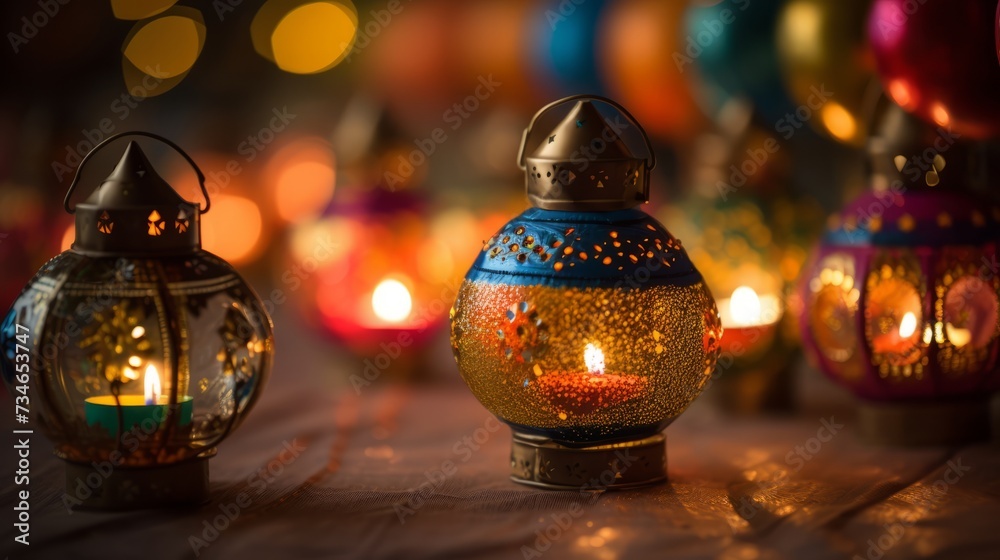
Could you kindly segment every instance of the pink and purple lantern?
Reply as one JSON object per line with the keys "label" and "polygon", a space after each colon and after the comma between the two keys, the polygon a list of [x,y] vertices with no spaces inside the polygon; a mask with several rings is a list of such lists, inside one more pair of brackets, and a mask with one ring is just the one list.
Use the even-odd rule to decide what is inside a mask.
{"label": "pink and purple lantern", "polygon": [[883,118],[881,130],[869,141],[873,191],[856,199],[829,219],[827,231],[803,277],[802,337],[805,346],[824,373],[863,400],[859,408],[859,434],[869,442],[911,445],[943,444],[986,439],[989,433],[989,397],[1000,388],[998,297],[1000,279],[992,265],[1000,237],[1000,208],[969,195],[965,185],[978,167],[970,149],[941,128],[930,128],[893,105]]}

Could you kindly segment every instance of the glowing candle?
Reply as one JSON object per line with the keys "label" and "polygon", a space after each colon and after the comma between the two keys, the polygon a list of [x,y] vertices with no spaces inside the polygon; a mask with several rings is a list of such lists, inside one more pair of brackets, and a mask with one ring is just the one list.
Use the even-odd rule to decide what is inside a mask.
{"label": "glowing candle", "polygon": [[[615,373],[605,373],[605,359],[603,351],[590,342],[584,349],[584,360],[587,372],[552,372],[540,376],[537,381],[537,388],[563,419],[570,414],[586,414],[627,402],[642,395],[648,383],[645,377],[635,375]],[[535,366],[535,375],[542,371],[540,366]]]}
{"label": "glowing candle", "polygon": [[371,309],[376,318],[384,323],[397,324],[404,323],[410,316],[412,309],[412,297],[406,285],[396,279],[386,278],[377,285],[372,294],[371,301]]}
{"label": "glowing candle", "polygon": [[[127,430],[137,425],[155,429],[168,418],[170,405],[169,398],[162,394],[159,372],[153,364],[148,364],[143,375],[144,395],[135,394],[119,395],[116,402],[115,395],[105,395],[90,397],[85,400],[85,413],[87,425],[92,426],[102,425],[108,432],[115,433],[119,431],[119,407],[120,405],[123,430]],[[189,424],[193,416],[193,397],[181,395],[178,399],[178,408],[175,417],[180,426]],[[139,376],[132,367],[124,368],[126,378],[134,380]],[[138,357],[133,356],[129,360],[130,366],[137,367]]]}
{"label": "glowing candle", "polygon": [[918,319],[916,313],[908,311],[901,316],[895,329],[890,327],[888,332],[872,336],[872,350],[878,353],[906,354],[917,345]]}
{"label": "glowing candle", "polygon": [[776,326],[782,315],[780,300],[777,296],[768,294],[760,296],[756,291],[747,286],[740,286],[733,291],[730,298],[718,300],[719,312],[724,331],[720,344],[724,351],[740,354],[767,347],[775,334]]}

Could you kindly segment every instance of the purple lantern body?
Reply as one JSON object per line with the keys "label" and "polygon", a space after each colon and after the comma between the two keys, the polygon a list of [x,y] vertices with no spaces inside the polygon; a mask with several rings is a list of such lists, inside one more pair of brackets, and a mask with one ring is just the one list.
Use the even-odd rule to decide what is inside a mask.
{"label": "purple lantern body", "polygon": [[996,241],[1000,212],[966,194],[946,191],[888,192],[862,195],[829,221],[831,226],[808,270],[804,286],[803,340],[824,373],[862,398],[872,400],[932,399],[976,395],[1000,389],[997,361],[998,337],[998,289]]}
{"label": "purple lantern body", "polygon": [[[870,140],[873,191],[858,198],[829,219],[827,231],[802,277],[802,340],[812,358],[825,374],[867,402],[864,406],[896,407],[890,422],[881,416],[882,427],[860,427],[882,440],[878,432],[905,431],[902,443],[939,443],[984,437],[967,433],[969,424],[984,424],[990,394],[1000,389],[998,350],[1000,346],[1000,277],[996,258],[1000,233],[1000,206],[969,193],[965,187],[978,169],[974,151],[948,137],[945,131],[926,128],[894,107],[888,116],[889,134]],[[975,410],[976,420],[944,421],[943,404],[961,417],[964,410]],[[923,439],[912,417],[917,411],[936,432]],[[950,424],[954,429],[936,427]]]}

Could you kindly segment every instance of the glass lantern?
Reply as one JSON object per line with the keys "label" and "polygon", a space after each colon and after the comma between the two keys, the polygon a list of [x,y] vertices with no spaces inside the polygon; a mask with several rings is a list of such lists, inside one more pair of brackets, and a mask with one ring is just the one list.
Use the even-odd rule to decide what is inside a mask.
{"label": "glass lantern", "polygon": [[[520,158],[532,207],[511,221],[486,242],[463,283],[451,313],[451,344],[464,380],[483,405],[512,427],[514,434],[511,460],[513,480],[547,488],[594,486],[625,488],[665,480],[665,438],[661,433],[699,394],[715,368],[722,328],[712,296],[680,244],[659,222],[635,207],[648,200],[648,174],[655,161],[644,132],[627,111],[610,99],[575,95],[542,108],[525,131]],[[575,100],[577,105],[546,135],[535,134],[537,121],[551,119],[550,108]],[[646,141],[648,161],[634,155],[620,135],[634,126]],[[608,119],[594,104],[599,101],[618,111]]]}
{"label": "glass lantern", "polygon": [[862,438],[877,443],[908,444],[943,444],[986,439],[989,434],[989,395],[1000,387],[997,364],[998,338],[998,292],[1000,285],[993,259],[1000,239],[1000,207],[967,193],[976,161],[974,151],[940,129],[921,124],[894,105],[886,113],[879,133],[869,141],[873,188],[829,219],[827,232],[803,276],[802,299],[805,304],[801,321],[803,340],[815,363],[830,377],[862,399],[858,423]]}
{"label": "glass lantern", "polygon": [[[56,454],[67,462],[67,505],[89,508],[130,509],[203,502],[208,496],[208,459],[215,454],[217,445],[241,422],[258,397],[271,367],[273,346],[271,321],[256,294],[228,263],[200,248],[200,215],[209,210],[207,192],[205,209],[182,199],[154,170],[138,145],[131,141],[114,171],[85,201],[71,207],[71,196],[80,177],[79,170],[66,197],[65,208],[76,217],[76,237],[71,249],[50,260],[28,284],[4,319],[0,335],[4,379],[15,395],[25,385],[30,402],[26,426],[43,432],[53,441]],[[173,143],[149,133],[124,133],[103,141],[82,161],[80,169],[104,145],[126,134],[154,137],[176,149],[195,168],[204,193],[204,177],[192,160]]]}

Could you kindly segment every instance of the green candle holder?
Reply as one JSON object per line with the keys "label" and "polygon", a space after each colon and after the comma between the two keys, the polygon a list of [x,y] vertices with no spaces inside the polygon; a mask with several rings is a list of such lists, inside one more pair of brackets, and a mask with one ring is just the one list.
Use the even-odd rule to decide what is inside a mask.
{"label": "green candle holder", "polygon": [[[123,395],[118,397],[118,404],[113,395],[102,395],[85,399],[85,418],[88,426],[102,425],[111,434],[119,433],[119,403],[122,411],[122,432],[131,429],[137,425],[152,432],[170,416],[170,404],[168,399],[162,398],[155,404],[148,404],[143,395]],[[178,399],[174,416],[181,427],[191,423],[193,415],[193,396],[183,396]]]}

